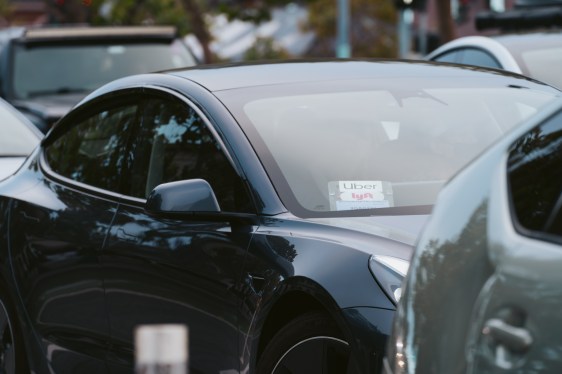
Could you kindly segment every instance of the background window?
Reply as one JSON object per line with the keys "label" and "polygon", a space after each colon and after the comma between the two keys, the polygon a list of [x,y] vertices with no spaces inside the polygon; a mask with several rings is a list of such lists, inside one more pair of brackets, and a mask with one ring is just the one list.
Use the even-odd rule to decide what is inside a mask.
{"label": "background window", "polygon": [[200,116],[188,105],[178,100],[166,100],[154,98],[148,100],[144,106],[142,126],[133,141],[130,183],[127,187],[128,194],[135,197],[146,198],[153,188],[160,184],[174,181],[199,178],[207,181],[212,186],[222,211],[250,211],[251,204],[242,182],[211,133]]}
{"label": "background window", "polygon": [[454,51],[446,53],[445,53],[435,58],[435,61],[441,62],[452,63],[459,63],[459,51]]}
{"label": "background window", "polygon": [[107,190],[118,192],[119,184],[119,178],[122,174],[127,137],[135,121],[137,109],[137,105],[130,105],[106,110],[92,116],[72,127],[46,149],[46,159],[51,169],[58,174],[76,181]]}
{"label": "background window", "polygon": [[462,58],[460,62],[464,64],[477,66],[491,68],[495,68],[500,69],[501,67],[494,57],[493,57],[488,53],[484,51],[477,49],[471,48],[467,48],[462,55]]}

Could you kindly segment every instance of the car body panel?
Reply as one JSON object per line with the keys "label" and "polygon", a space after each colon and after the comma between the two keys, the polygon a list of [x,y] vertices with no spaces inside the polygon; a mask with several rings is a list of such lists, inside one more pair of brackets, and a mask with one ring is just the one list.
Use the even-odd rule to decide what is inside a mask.
{"label": "car body panel", "polygon": [[[210,69],[203,66],[177,71],[170,71],[169,74],[178,76],[195,81],[203,85],[213,92],[222,91],[251,86],[260,86],[282,84],[288,84],[298,82],[308,82],[350,79],[379,78],[406,77],[410,76],[414,77],[425,76],[429,78],[443,78],[449,76],[464,76],[474,78],[473,73],[462,70],[434,69],[431,62],[419,62],[414,64],[410,61],[388,60],[379,60],[380,66],[376,71],[369,68],[371,62],[358,60],[347,61],[354,64],[354,69],[347,69],[346,59],[340,62],[316,60],[305,60],[299,63],[300,68],[298,72],[290,73],[292,64],[297,63],[291,61],[275,63],[266,67],[258,65],[239,66],[235,65],[223,67],[219,69]],[[245,73],[246,69],[252,75],[252,84],[248,83],[248,77]],[[231,69],[236,69],[238,75],[231,74]]]}
{"label": "car body panel", "polygon": [[[13,275],[17,290],[30,323],[42,338],[40,345],[45,352],[49,352],[49,365],[54,371],[78,370],[93,373],[105,368],[105,355],[109,340],[109,329],[104,299],[104,288],[96,253],[102,248],[109,225],[117,207],[117,202],[104,201],[45,179],[37,179],[37,172],[30,168],[23,171],[33,183],[17,191],[17,200],[4,201],[11,206],[10,213],[5,229],[10,231],[9,242]],[[69,230],[77,220],[81,222],[80,227]]]}
{"label": "car body panel", "polygon": [[[526,237],[516,231],[511,211],[506,170],[508,150],[515,141],[538,124],[548,119],[562,107],[562,100],[558,101],[512,132],[459,173],[441,192],[433,213],[417,245],[405,283],[405,290],[397,311],[392,334],[388,347],[386,371],[390,373],[476,373],[531,372],[541,371],[556,372],[560,369],[561,345],[557,311],[560,297],[560,262],[562,258],[559,245]],[[513,325],[518,333],[527,334],[531,337],[529,348],[513,349],[507,340],[496,339],[490,329],[495,328],[495,323]]]}
{"label": "car body panel", "polygon": [[237,310],[240,302],[240,277],[247,249],[253,230],[251,226],[233,227],[227,222],[212,222],[165,219],[154,217],[144,211],[144,206],[133,206],[121,204],[111,228],[106,245],[100,258],[103,269],[107,306],[110,318],[112,340],[116,354],[108,356],[109,364],[121,365],[124,372],[130,372],[134,367],[134,347],[133,332],[137,325],[155,323],[181,323],[189,326],[190,356],[190,372],[205,373],[225,371],[239,371],[238,351],[231,348],[237,346],[238,326]]}
{"label": "car body panel", "polygon": [[11,175],[22,165],[25,160],[25,157],[2,157],[0,160],[0,180],[1,180]]}
{"label": "car body panel", "polygon": [[[341,210],[329,218],[304,219],[289,212],[245,132],[220,97],[227,92],[236,94],[235,84],[256,79],[255,84],[274,85],[286,74],[288,82],[305,75],[308,83],[327,78],[332,86],[337,80],[370,78],[393,79],[391,75],[437,80],[446,85],[456,78],[471,88],[476,81],[487,87],[517,86],[513,90],[529,85],[548,97],[557,93],[554,89],[514,75],[426,63],[347,61],[336,62],[272,64],[269,77],[264,67],[257,65],[254,73],[247,67],[218,67],[216,78],[211,68],[134,76],[115,81],[93,93],[58,123],[15,176],[0,183],[0,263],[11,269],[4,282],[13,289],[26,331],[31,357],[44,356],[42,363],[29,362],[36,371],[44,364],[53,372],[76,371],[82,362],[85,372],[131,372],[133,364],[133,328],[144,323],[188,323],[192,336],[191,372],[255,372],[258,357],[280,328],[302,313],[321,310],[330,317],[352,347],[352,360],[359,372],[379,371],[382,345],[388,334],[396,303],[370,266],[372,255],[389,256],[402,261],[409,259],[417,232],[425,223],[431,206],[416,206],[386,215],[373,209],[362,217]],[[215,141],[210,147],[226,159],[235,175],[234,181],[246,187],[253,206],[243,211],[199,212],[151,211],[145,207],[146,198],[125,195],[125,185],[134,184],[134,144],[147,116],[136,109],[123,115],[132,125],[124,130],[124,139],[112,133],[110,145],[119,156],[111,176],[120,176],[118,186],[108,191],[96,186],[97,178],[89,185],[73,175],[61,176],[48,163],[49,149],[62,135],[120,103],[143,105],[156,97],[189,108],[208,135],[189,144],[202,144],[209,138]],[[90,153],[96,156],[114,152],[110,148]],[[89,155],[90,149],[79,149],[78,155]],[[56,320],[72,313],[67,321]],[[67,307],[63,312],[46,314]]]}

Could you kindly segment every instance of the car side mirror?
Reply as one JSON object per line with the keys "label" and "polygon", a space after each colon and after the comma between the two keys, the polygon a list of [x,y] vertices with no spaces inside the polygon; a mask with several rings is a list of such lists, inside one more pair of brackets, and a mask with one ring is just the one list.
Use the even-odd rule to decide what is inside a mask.
{"label": "car side mirror", "polygon": [[145,207],[146,211],[153,213],[220,213],[220,208],[213,190],[209,183],[202,179],[191,179],[161,184],[155,187],[148,196]]}

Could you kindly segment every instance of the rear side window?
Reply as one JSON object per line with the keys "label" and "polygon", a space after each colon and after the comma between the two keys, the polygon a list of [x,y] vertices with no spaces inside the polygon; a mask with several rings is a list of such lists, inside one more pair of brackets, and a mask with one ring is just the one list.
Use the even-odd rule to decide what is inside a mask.
{"label": "rear side window", "polygon": [[48,146],[45,152],[45,156],[51,170],[62,176],[75,181],[110,191],[118,192],[119,184],[119,178],[123,170],[127,136],[136,120],[137,104],[131,104],[104,110],[88,117],[72,127],[54,142]]}
{"label": "rear side window", "polygon": [[478,66],[490,68],[496,68],[500,69],[501,67],[495,58],[487,52],[479,49],[473,48],[466,48],[462,56],[461,63],[469,65],[473,65]]}
{"label": "rear side window", "polygon": [[449,52],[442,54],[435,58],[434,57],[434,61],[450,63],[458,63],[460,58],[459,55],[460,51],[456,50],[455,51]]}
{"label": "rear side window", "polygon": [[510,150],[508,161],[508,177],[513,210],[520,228],[536,233],[549,232],[558,236],[562,236],[562,232],[556,228],[556,212],[560,210],[560,197],[562,189],[562,113],[559,113],[546,122],[530,131],[513,144]]}

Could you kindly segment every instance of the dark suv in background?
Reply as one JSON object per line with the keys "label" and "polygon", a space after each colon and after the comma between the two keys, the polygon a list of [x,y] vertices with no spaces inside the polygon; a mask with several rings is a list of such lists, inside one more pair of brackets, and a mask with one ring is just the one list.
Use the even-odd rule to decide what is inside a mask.
{"label": "dark suv in background", "polygon": [[175,28],[171,27],[73,27],[11,28],[0,31],[0,95],[29,117],[40,130],[45,132],[61,117],[90,92],[107,82],[123,76],[194,65],[196,61],[193,55],[177,34]]}

